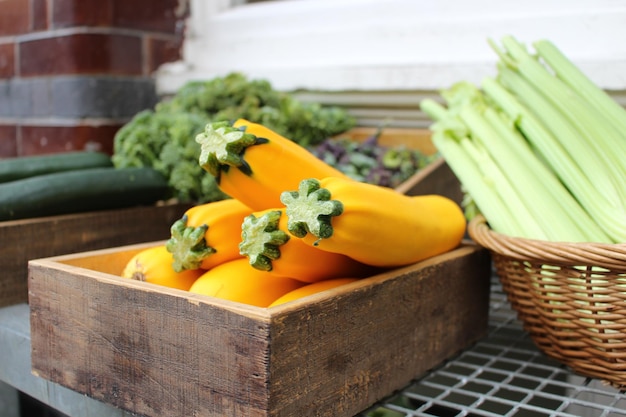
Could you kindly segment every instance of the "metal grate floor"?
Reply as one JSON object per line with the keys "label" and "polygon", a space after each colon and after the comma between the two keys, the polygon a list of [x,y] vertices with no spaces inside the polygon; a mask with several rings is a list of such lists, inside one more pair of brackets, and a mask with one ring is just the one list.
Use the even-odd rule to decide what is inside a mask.
{"label": "metal grate floor", "polygon": [[626,395],[600,381],[579,376],[540,352],[522,328],[509,304],[498,280],[494,278],[492,282],[489,327],[489,334],[473,346],[417,380],[400,392],[356,417],[404,417],[427,416],[450,417],[456,416],[575,417],[626,417]]}

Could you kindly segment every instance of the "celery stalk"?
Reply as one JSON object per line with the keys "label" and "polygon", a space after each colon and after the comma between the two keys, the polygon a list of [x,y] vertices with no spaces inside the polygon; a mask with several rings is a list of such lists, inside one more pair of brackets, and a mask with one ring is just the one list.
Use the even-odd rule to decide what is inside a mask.
{"label": "celery stalk", "polygon": [[[536,158],[536,155],[520,154],[518,150],[506,143],[502,136],[508,133],[501,129],[497,130],[494,125],[502,121],[495,116],[493,108],[487,108],[481,113],[473,106],[466,106],[460,113],[461,119],[468,125],[474,136],[482,142],[484,148],[488,150],[492,158],[507,177],[516,193],[521,196],[521,204],[525,205],[540,230],[530,230],[535,237],[544,235],[546,240],[559,241],[583,242],[588,240],[584,231],[580,229],[575,220],[570,217],[568,213],[560,210],[560,204],[553,191],[545,187],[544,178],[536,177],[537,172],[530,168],[534,163],[527,158]],[[532,227],[532,221],[527,219],[528,227]]]}
{"label": "celery stalk", "polygon": [[[513,194],[510,184],[506,183],[502,174],[490,159],[488,153],[473,141],[469,136],[468,128],[453,112],[431,99],[425,99],[420,104],[422,110],[436,121],[430,128],[433,132],[432,141],[462,184],[466,191],[472,198],[473,202],[489,221],[492,229],[512,236],[527,237],[533,236],[522,220],[524,216],[519,213],[526,209],[511,204],[510,198],[519,204],[519,197],[515,195],[506,196],[507,192]],[[454,98],[452,92],[445,92],[449,99]]]}
{"label": "celery stalk", "polygon": [[487,218],[492,229],[511,236],[525,236],[525,230],[518,224],[516,215],[510,210],[511,206],[507,204],[495,190],[492,182],[484,176],[474,161],[461,146],[460,142],[472,142],[467,138],[458,139],[452,137],[449,132],[434,130],[432,140],[436,147],[465,188],[482,214]]}
{"label": "celery stalk", "polygon": [[[598,158],[604,166],[603,170],[615,179],[620,188],[616,189],[619,198],[624,201],[624,194],[623,185],[626,181],[626,165],[619,159],[626,151],[626,144],[621,133],[616,131],[598,111],[564,83],[550,73],[518,42],[511,36],[502,37],[502,43],[508,54],[509,59],[504,59],[502,63],[508,66],[527,80],[542,95],[567,119],[570,126],[578,132],[579,141],[585,142],[583,146],[573,146],[568,149],[576,159],[582,161],[593,158]],[[593,149],[594,155],[588,154]],[[570,141],[576,137],[568,137]],[[511,66],[511,59],[515,64]]]}
{"label": "celery stalk", "polygon": [[[525,161],[528,176],[532,177],[536,187],[543,187],[561,209],[555,211],[559,215],[568,216],[577,227],[580,233],[585,235],[585,241],[610,243],[610,239],[599,226],[583,208],[548,165],[537,154],[523,135],[517,130],[517,126],[521,126],[521,132],[532,138],[543,148],[549,147],[554,140],[533,115],[493,78],[488,77],[483,80],[482,85],[485,94],[495,102],[503,113],[496,114],[496,110],[489,110],[485,115],[487,120],[496,130],[502,140],[518,158]],[[545,153],[557,153],[554,150]],[[566,162],[573,164],[568,158]]]}
{"label": "celery stalk", "polygon": [[626,128],[626,111],[622,109],[588,79],[548,41],[536,42],[539,56],[531,55],[521,43],[509,36],[502,39],[502,48],[489,41],[499,57],[497,79],[485,78],[481,84],[482,91],[468,82],[460,82],[440,92],[448,108],[430,99],[423,100],[420,108],[436,122],[431,125],[433,142],[457,176],[463,187],[494,230],[508,235],[556,241],[626,243]]}
{"label": "celery stalk", "polygon": [[[518,194],[506,176],[500,168],[494,161],[485,148],[475,141],[465,138],[459,142],[462,148],[475,162],[483,176],[483,181],[489,186],[493,187],[510,211],[514,208],[514,212],[508,215],[515,219],[516,232],[512,232],[514,236],[547,240],[548,238],[529,210],[524,198]],[[477,201],[478,207],[481,207],[480,203]]]}
{"label": "celery stalk", "polygon": [[[568,121],[546,101],[544,96],[540,94],[522,78],[512,71],[501,69],[499,79],[503,85],[518,95],[541,123],[551,134],[538,137],[526,133],[526,136],[552,165],[555,171],[577,199],[614,242],[626,242],[626,213],[620,202],[620,193],[624,192],[623,187],[626,182],[616,183],[616,179],[599,160],[591,156],[593,151],[584,145],[577,148],[572,145],[579,137]],[[524,122],[529,118],[520,118],[517,122],[523,131]],[[545,142],[537,138],[547,139],[556,138],[557,142]],[[559,145],[568,147],[562,149]]]}
{"label": "celery stalk", "polygon": [[573,89],[579,91],[581,96],[587,100],[610,120],[613,125],[624,135],[626,144],[626,110],[608,95],[605,91],[600,88],[565,56],[553,43],[547,40],[540,40],[533,43],[533,46],[539,56],[547,63],[557,76]]}

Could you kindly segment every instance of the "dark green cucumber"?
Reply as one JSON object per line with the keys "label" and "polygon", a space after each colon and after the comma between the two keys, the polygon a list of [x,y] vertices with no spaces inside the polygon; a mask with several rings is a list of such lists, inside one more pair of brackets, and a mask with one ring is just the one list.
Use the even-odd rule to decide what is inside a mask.
{"label": "dark green cucumber", "polygon": [[0,159],[0,183],[52,173],[92,168],[113,167],[111,157],[105,153],[93,151],[75,151],[44,155],[15,157],[4,159]]}
{"label": "dark green cucumber", "polygon": [[169,189],[166,178],[152,168],[111,168],[95,168],[47,174],[0,184],[0,220],[12,220],[126,207],[151,204],[168,197]]}

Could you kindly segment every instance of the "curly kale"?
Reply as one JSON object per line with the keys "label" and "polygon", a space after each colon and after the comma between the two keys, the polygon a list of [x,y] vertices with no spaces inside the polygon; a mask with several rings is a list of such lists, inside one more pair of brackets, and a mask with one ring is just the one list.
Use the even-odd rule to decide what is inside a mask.
{"label": "curly kale", "polygon": [[205,202],[223,199],[225,196],[217,186],[214,177],[208,175],[198,164],[200,149],[194,139],[196,134],[204,129],[208,119],[200,115],[180,112],[172,113],[146,110],[137,114],[131,121],[121,128],[115,136],[113,162],[116,167],[135,167],[148,166],[154,168],[168,178],[172,196],[182,202]]}
{"label": "curly kale", "polygon": [[203,81],[190,82],[181,88],[171,100],[157,104],[157,111],[174,112],[186,112],[208,116],[213,121],[231,121],[235,119],[242,118],[261,124],[305,147],[317,144],[329,137],[346,131],[355,126],[356,121],[345,109],[333,106],[323,106],[318,103],[300,102],[290,94],[275,90],[267,80],[250,80],[240,73],[230,73],[224,77]]}
{"label": "curly kale", "polygon": [[315,103],[301,103],[288,94],[276,91],[267,80],[250,80],[240,73],[232,73],[223,77],[219,77],[206,81],[196,81],[187,83],[170,99],[159,102],[154,109],[141,112],[119,130],[115,137],[113,161],[117,167],[148,166],[155,168],[169,179],[173,197],[183,202],[204,202],[220,200],[226,197],[218,188],[213,177],[205,172],[198,163],[200,149],[195,140],[196,135],[202,132],[208,122],[229,121],[242,118],[261,124],[306,147],[320,143],[328,137],[347,131],[355,125],[355,120],[343,109],[335,107],[325,107]]}
{"label": "curly kale", "polygon": [[254,119],[258,120],[266,109],[277,109],[285,94],[274,90],[269,82],[265,80],[249,80],[243,75],[239,73],[231,73],[223,77],[219,77],[206,81],[193,81],[186,84],[179,90],[171,100],[162,102],[157,105],[158,111],[177,112],[187,112],[209,116],[212,121],[230,120],[238,118]]}

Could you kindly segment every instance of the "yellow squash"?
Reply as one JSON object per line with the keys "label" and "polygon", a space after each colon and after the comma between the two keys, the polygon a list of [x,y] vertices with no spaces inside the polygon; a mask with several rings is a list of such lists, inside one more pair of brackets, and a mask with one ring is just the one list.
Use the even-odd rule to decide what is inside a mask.
{"label": "yellow squash", "polygon": [[164,245],[159,245],[141,251],[132,257],[125,267],[121,275],[122,277],[151,283],[178,289],[187,290],[192,286],[196,279],[205,272],[201,270],[189,270],[181,272],[176,272],[173,268],[173,258]]}
{"label": "yellow squash", "polygon": [[449,251],[460,244],[466,229],[466,220],[461,208],[452,200],[440,195],[408,196],[385,187],[336,178],[306,179],[301,182],[297,191],[285,191],[280,198],[286,207],[289,233],[320,249],[346,255],[361,262],[381,267],[394,267],[410,264]]}
{"label": "yellow squash", "polygon": [[189,269],[209,269],[224,262],[240,257],[239,252],[239,246],[242,220],[253,211],[238,200],[228,199],[195,206],[191,208],[177,221],[171,226],[171,237],[166,244],[167,249],[172,253],[174,260],[173,268],[177,271],[181,271]]}
{"label": "yellow squash", "polygon": [[197,279],[189,291],[195,293],[260,307],[266,307],[283,295],[305,284],[294,279],[274,276],[265,271],[258,270],[250,266],[246,258],[239,259],[226,262],[219,265],[206,272]]}
{"label": "yellow squash", "polygon": [[270,209],[253,213],[245,218],[242,227],[240,253],[248,258],[251,265],[255,268],[267,271],[274,275],[294,278],[301,281],[308,283],[344,276],[361,276],[372,275],[376,269],[342,254],[324,251],[312,246],[300,239],[290,236],[287,229],[287,217],[284,212],[284,208],[279,209]]}
{"label": "yellow squash", "polygon": [[353,282],[357,281],[359,278],[335,278],[305,285],[282,296],[268,306],[271,307],[286,303],[295,300],[314,294],[334,288]]}
{"label": "yellow squash", "polygon": [[207,124],[205,131],[197,136],[196,140],[201,146],[200,164],[205,170],[214,175],[221,190],[230,196],[239,200],[254,210],[260,210],[280,206],[280,193],[285,190],[296,188],[302,178],[336,176],[347,178],[343,173],[324,162],[300,145],[259,124],[253,123],[240,118],[233,125],[225,121]]}

